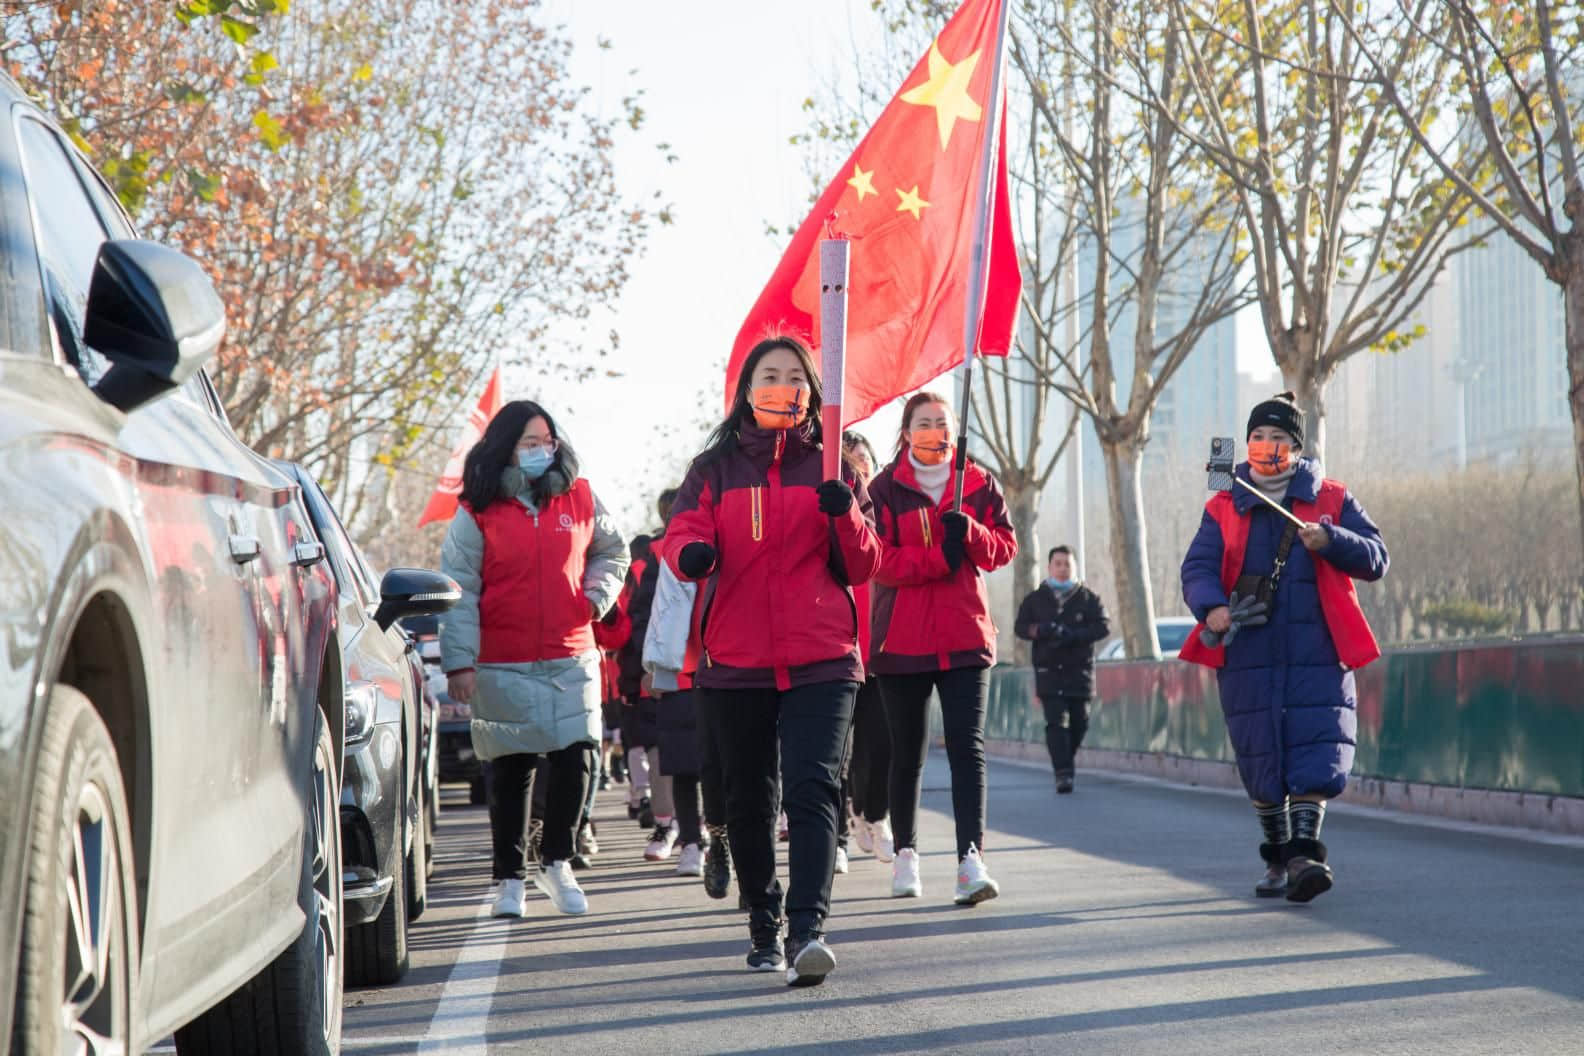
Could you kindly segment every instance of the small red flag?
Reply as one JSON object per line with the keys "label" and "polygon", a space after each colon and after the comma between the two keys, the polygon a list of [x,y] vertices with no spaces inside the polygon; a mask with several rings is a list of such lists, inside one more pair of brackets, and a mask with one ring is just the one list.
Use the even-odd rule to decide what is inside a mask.
{"label": "small red flag", "polygon": [[[763,338],[786,333],[815,342],[820,290],[818,244],[829,221],[835,234],[852,240],[843,409],[844,424],[864,419],[890,400],[962,363],[970,285],[971,259],[983,191],[980,169],[985,136],[1006,123],[1002,99],[990,100],[1003,0],[967,0],[943,29],[800,227],[736,337],[726,377],[727,407],[748,351]],[[991,172],[995,182],[985,290],[977,347],[980,354],[1005,356],[1011,345],[1022,283],[1012,225],[1003,135]]]}
{"label": "small red flag", "polygon": [[418,523],[420,527],[432,521],[447,521],[454,517],[462,487],[463,468],[467,454],[482,436],[485,429],[501,407],[500,372],[498,366],[491,376],[483,395],[468,417],[460,441],[451,454],[434,491]]}

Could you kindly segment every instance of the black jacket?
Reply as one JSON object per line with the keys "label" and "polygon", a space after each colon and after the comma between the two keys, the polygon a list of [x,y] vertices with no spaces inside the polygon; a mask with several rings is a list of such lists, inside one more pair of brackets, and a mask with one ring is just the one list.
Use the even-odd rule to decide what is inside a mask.
{"label": "black jacket", "polygon": [[1090,698],[1094,692],[1094,645],[1110,634],[1107,616],[1098,595],[1080,583],[1062,598],[1045,582],[1040,587],[1025,597],[1019,608],[1015,630],[1016,636],[1033,642],[1033,660],[1036,672],[1036,691],[1041,698],[1066,697]]}
{"label": "black jacket", "polygon": [[643,646],[659,576],[658,545],[664,537],[663,530],[651,536],[641,537],[633,555],[634,566],[642,562],[641,574],[634,576],[631,567],[628,574],[631,587],[627,603],[631,629],[629,638],[618,653],[617,659],[619,670],[618,690],[627,698],[637,698],[641,693],[641,682],[645,672],[643,664]]}

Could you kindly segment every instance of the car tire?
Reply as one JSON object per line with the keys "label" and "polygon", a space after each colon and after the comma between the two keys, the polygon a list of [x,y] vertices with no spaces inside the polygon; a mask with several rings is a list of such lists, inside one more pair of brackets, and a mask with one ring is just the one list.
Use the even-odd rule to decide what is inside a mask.
{"label": "car tire", "polygon": [[348,929],[345,964],[347,985],[355,987],[389,985],[398,982],[407,972],[409,965],[407,925],[408,921],[408,879],[411,855],[403,854],[393,872],[393,883],[378,917],[374,920]]}
{"label": "car tire", "polygon": [[410,852],[404,857],[405,878],[408,897],[407,919],[409,923],[418,920],[426,909],[428,878],[430,874],[427,811],[427,805],[420,800],[415,819],[417,829],[414,833]]}
{"label": "car tire", "polygon": [[29,818],[23,886],[24,911],[12,1046],[19,1054],[129,1048],[136,940],[130,819],[115,748],[102,720],[87,697],[72,687],[59,684],[51,690],[40,748],[34,800]]}
{"label": "car tire", "polygon": [[253,979],[175,1034],[176,1049],[183,1056],[228,1056],[232,1054],[331,1056],[340,1052],[342,1015],[342,958],[344,950],[338,755],[323,713],[316,709],[312,778],[299,902],[308,920],[298,938]]}

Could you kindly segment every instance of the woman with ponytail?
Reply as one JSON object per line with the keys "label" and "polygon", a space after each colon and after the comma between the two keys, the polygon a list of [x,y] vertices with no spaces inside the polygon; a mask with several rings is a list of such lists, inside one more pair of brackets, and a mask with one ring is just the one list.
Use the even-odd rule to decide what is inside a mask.
{"label": "woman with ponytail", "polygon": [[954,901],[968,906],[997,896],[999,888],[983,861],[987,798],[983,735],[990,669],[995,664],[996,638],[984,575],[1012,561],[1017,546],[1002,494],[993,476],[969,459],[964,464],[960,507],[954,485],[955,439],[951,406],[941,396],[922,391],[905,404],[895,459],[870,484],[883,556],[875,578],[871,654],[891,734],[890,809],[895,845],[892,896],[922,896],[916,829],[923,768],[927,754],[928,703],[933,692],[940,698],[951,778],[958,868]]}

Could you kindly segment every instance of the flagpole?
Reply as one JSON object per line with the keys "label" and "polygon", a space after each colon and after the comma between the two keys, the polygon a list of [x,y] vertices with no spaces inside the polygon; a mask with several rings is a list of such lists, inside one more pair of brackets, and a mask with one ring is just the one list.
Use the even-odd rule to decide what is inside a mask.
{"label": "flagpole", "polygon": [[844,391],[844,367],[849,277],[850,243],[847,239],[832,237],[819,241],[821,288],[821,377],[823,393],[822,425],[823,437],[823,475],[825,480],[839,480],[842,454],[842,407]]}
{"label": "flagpole", "polygon": [[962,366],[960,424],[955,464],[954,507],[961,511],[963,500],[967,439],[971,407],[972,377],[976,358],[976,347],[987,283],[989,241],[994,195],[992,171],[998,152],[1003,111],[1002,84],[1005,66],[1005,49],[1010,17],[1010,0],[1001,0],[997,41],[990,87],[989,127],[985,135],[980,162],[980,192],[971,262],[969,295],[965,319],[965,353]]}

